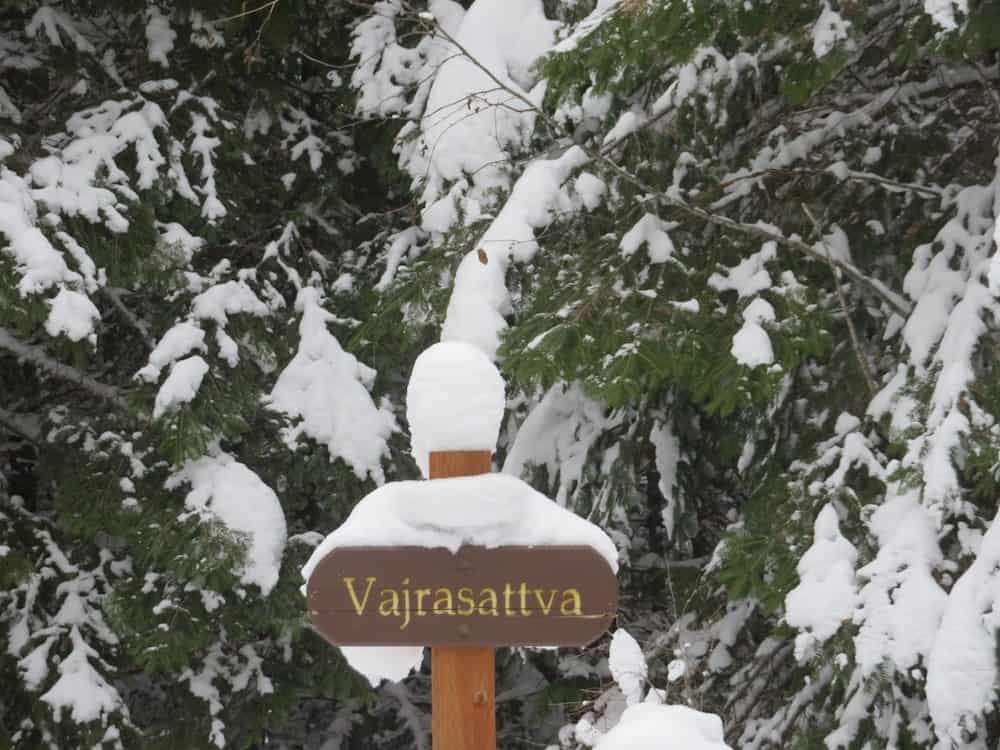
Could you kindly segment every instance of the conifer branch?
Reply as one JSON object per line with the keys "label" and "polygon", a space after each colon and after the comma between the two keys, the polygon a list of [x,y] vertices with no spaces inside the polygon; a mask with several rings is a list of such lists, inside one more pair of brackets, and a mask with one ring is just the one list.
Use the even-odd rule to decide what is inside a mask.
{"label": "conifer branch", "polygon": [[98,381],[76,368],[62,363],[51,357],[39,347],[24,343],[4,327],[0,327],[0,349],[5,350],[17,357],[19,361],[29,362],[37,368],[58,379],[75,384],[97,397],[111,404],[117,409],[124,412],[128,411],[127,404],[118,389]]}
{"label": "conifer branch", "polygon": [[41,431],[33,418],[29,416],[12,412],[0,406],[0,423],[9,430],[23,437],[33,443],[39,443],[43,442]]}
{"label": "conifer branch", "polygon": [[[775,228],[762,223],[748,224],[691,204],[678,196],[656,188],[624,168],[600,151],[581,144],[576,144],[592,162],[601,163],[621,178],[643,192],[648,198],[714,225],[765,241],[771,241],[823,263],[830,263],[855,281],[867,287],[898,313],[904,316],[910,315],[911,307],[907,301],[876,279],[870,278],[850,263],[837,259],[829,258],[794,235],[786,236]],[[504,83],[439,24],[434,24],[437,31],[474,65],[500,87],[521,101],[539,118],[544,122],[555,137],[560,131],[558,124],[542,109],[521,92]],[[421,14],[420,19],[426,23],[425,17]]]}
{"label": "conifer branch", "polygon": [[149,349],[154,349],[156,342],[149,330],[149,326],[127,307],[121,297],[127,290],[109,287],[103,287],[102,291],[116,309],[130,326],[136,330]]}
{"label": "conifer branch", "polygon": [[[943,198],[945,194],[942,189],[930,186],[897,181],[868,172],[860,172],[853,170],[847,170],[844,181],[872,182],[897,191],[918,193],[935,198]],[[758,171],[736,177],[719,185],[724,188],[742,181],[768,176],[824,176],[835,177],[834,173],[828,169],[786,168],[772,168]]]}

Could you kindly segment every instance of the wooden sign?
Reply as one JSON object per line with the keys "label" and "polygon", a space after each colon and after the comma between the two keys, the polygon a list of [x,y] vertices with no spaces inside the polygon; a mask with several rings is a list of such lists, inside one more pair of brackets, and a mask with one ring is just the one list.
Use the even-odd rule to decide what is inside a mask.
{"label": "wooden sign", "polygon": [[530,645],[547,646],[588,644],[607,630],[617,610],[617,581],[605,559],[589,546],[508,547],[488,548],[467,545],[454,554],[444,548],[400,547],[359,547],[335,549],[320,562],[308,580],[307,603],[313,624],[326,639],[335,645],[482,645],[499,646]]}

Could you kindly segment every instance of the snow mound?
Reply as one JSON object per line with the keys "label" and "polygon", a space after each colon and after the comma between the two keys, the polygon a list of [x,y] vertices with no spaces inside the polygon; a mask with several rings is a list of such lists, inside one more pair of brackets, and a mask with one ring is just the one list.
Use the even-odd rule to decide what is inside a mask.
{"label": "snow mound", "polygon": [[286,522],[278,497],[253,471],[226,453],[218,453],[189,461],[164,484],[167,489],[175,489],[186,482],[191,488],[185,500],[185,508],[205,519],[217,521],[232,531],[248,538],[244,564],[238,572],[243,583],[259,585],[263,596],[267,596],[277,582],[286,540]]}
{"label": "snow mound", "polygon": [[369,392],[377,373],[344,350],[326,326],[334,317],[324,309],[320,292],[312,287],[300,291],[296,305],[302,312],[299,350],[279,377],[269,397],[269,406],[290,416],[301,418],[301,422],[283,434],[287,444],[292,448],[303,434],[327,446],[331,459],[342,458],[361,480],[369,475],[378,483],[385,481],[381,461],[388,452],[386,442],[397,426],[390,410],[376,406]]}
{"label": "snow mound", "polygon": [[618,572],[618,554],[614,543],[602,529],[559,505],[518,478],[503,474],[486,474],[476,476],[388,483],[370,493],[357,504],[345,522],[318,546],[302,570],[307,581],[319,561],[337,547],[394,546],[444,547],[455,553],[463,544],[495,547],[506,545],[548,546],[555,545],[585,545],[593,547],[606,560],[613,571]]}
{"label": "snow mound", "polygon": [[658,705],[643,703],[626,709],[617,725],[597,742],[594,750],[730,750],[724,740],[722,721],[717,715],[700,712],[681,705]]}
{"label": "snow mound", "polygon": [[176,408],[192,401],[197,395],[204,377],[209,372],[209,366],[202,357],[196,355],[177,361],[173,366],[170,373],[159,390],[155,399],[153,417],[157,419]]}
{"label": "snow mound", "polygon": [[844,622],[851,619],[858,602],[855,568],[858,550],[840,533],[837,513],[830,503],[820,511],[815,523],[814,543],[799,561],[797,568],[800,582],[785,598],[787,624],[803,631],[795,639],[795,657],[801,661],[811,656],[815,646],[833,636]]}
{"label": "snow mound", "polygon": [[641,702],[646,685],[647,675],[647,665],[640,646],[632,636],[623,628],[619,628],[614,634],[611,642],[609,651],[608,664],[612,677],[619,686],[629,706],[635,705]]}
{"label": "snow mound", "polygon": [[411,450],[424,476],[429,476],[429,453],[433,451],[460,450],[494,450],[502,421],[505,403],[505,382],[492,362],[478,347],[458,341],[437,343],[424,351],[416,360],[407,389],[407,416],[411,432]]}
{"label": "snow mound", "polygon": [[927,693],[928,705],[938,738],[945,747],[953,742],[956,747],[969,728],[975,726],[979,715],[989,713],[991,704],[996,700],[997,670],[995,652],[1000,621],[1000,520],[995,519],[982,540],[978,557],[952,588],[928,659],[927,676]]}

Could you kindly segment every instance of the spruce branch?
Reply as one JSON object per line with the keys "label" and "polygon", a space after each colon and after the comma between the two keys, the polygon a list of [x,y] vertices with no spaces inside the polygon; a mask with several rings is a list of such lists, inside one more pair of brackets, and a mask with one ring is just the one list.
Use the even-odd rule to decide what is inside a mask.
{"label": "spruce branch", "polygon": [[10,431],[19,435],[31,442],[37,444],[43,442],[42,433],[34,417],[10,411],[0,406],[0,423]]}
{"label": "spruce branch", "polygon": [[136,330],[149,349],[154,349],[156,342],[150,332],[148,324],[137,316],[134,312],[127,307],[122,299],[123,295],[128,293],[127,290],[109,287],[103,287],[101,291],[110,300],[112,304],[130,326]]}
{"label": "spruce branch", "polygon": [[60,362],[50,356],[40,347],[25,343],[16,337],[6,328],[0,326],[0,349],[5,350],[22,361],[30,363],[40,370],[58,379],[75,384],[97,397],[111,404],[118,410],[124,412],[128,411],[127,403],[117,388],[100,382],[74,367]]}
{"label": "spruce branch", "polygon": [[[842,260],[829,258],[794,235],[787,236],[776,228],[762,223],[748,224],[692,204],[678,196],[656,188],[618,164],[599,150],[595,150],[584,145],[576,144],[590,160],[603,165],[615,174],[644,193],[646,197],[706,222],[763,241],[771,241],[818,261],[831,264],[852,279],[868,288],[899,314],[906,316],[911,312],[911,305],[902,297],[890,289],[883,283],[866,275],[852,264]],[[467,59],[500,87],[525,104],[548,128],[556,138],[560,132],[558,124],[541,108],[522,93],[504,83],[453,36],[439,25],[435,24],[438,33],[457,48]],[[418,16],[422,22],[427,22],[424,16]]]}

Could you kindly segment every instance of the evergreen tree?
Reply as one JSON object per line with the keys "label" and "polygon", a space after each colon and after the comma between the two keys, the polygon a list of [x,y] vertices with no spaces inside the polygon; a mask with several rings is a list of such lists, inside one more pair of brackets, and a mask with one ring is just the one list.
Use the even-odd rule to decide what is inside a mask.
{"label": "evergreen tree", "polygon": [[[621,624],[640,640],[653,697],[721,714],[732,748],[992,748],[1000,739],[997,717],[997,386],[992,353],[1000,278],[1000,4],[995,0],[890,0],[877,4],[807,0],[683,0],[343,2],[164,3],[8,2],[0,12],[0,627],[0,742],[17,747],[427,747],[427,673],[372,691],[306,625],[298,570],[312,548],[376,483],[416,477],[403,417],[405,383],[415,354],[439,337],[471,341],[496,358],[508,382],[508,409],[497,464],[610,530],[623,556]],[[498,659],[500,746],[591,747],[614,726],[635,695],[615,666],[639,647],[621,636],[579,652],[503,652]]]}

